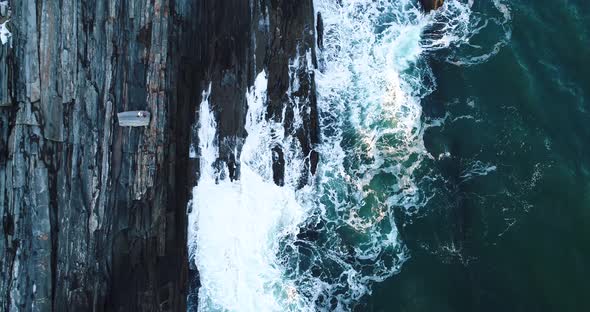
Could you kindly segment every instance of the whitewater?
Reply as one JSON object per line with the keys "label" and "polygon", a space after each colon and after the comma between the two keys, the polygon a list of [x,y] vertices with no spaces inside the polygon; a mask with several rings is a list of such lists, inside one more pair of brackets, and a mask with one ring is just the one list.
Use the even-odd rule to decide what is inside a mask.
{"label": "whitewater", "polygon": [[[283,124],[265,119],[267,79],[264,71],[258,74],[255,83],[248,92],[247,135],[240,157],[241,177],[237,182],[224,179],[228,174],[216,166],[218,137],[209,97],[210,90],[205,90],[199,109],[198,133],[199,137],[200,178],[194,190],[189,217],[189,252],[199,271],[201,285],[198,295],[199,311],[351,311],[365,295],[370,295],[373,284],[385,280],[399,271],[411,255],[399,237],[394,215],[399,212],[412,216],[426,205],[431,195],[420,187],[421,178],[416,172],[424,163],[436,159],[424,149],[423,134],[428,127],[437,126],[437,121],[423,120],[420,101],[437,87],[427,60],[429,53],[440,50],[471,49],[470,38],[494,21],[486,20],[471,11],[472,2],[447,1],[441,10],[424,14],[416,1],[316,0],[314,4],[324,23],[323,49],[318,49],[318,69],[308,64],[292,64],[316,71],[319,115],[322,136],[320,145],[316,147],[321,156],[316,176],[302,188],[298,187],[306,158],[294,136],[285,132]],[[271,147],[282,146],[285,153],[285,185],[281,187],[273,183],[272,170],[273,153]],[[493,56],[497,49],[495,45],[487,50],[477,49],[477,54],[448,53],[448,62],[470,65]]]}

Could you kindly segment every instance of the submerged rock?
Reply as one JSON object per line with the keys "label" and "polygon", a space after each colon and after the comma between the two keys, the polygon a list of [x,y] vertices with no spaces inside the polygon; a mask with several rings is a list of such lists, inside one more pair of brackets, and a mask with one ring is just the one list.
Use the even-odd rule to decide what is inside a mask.
{"label": "submerged rock", "polygon": [[420,0],[421,3],[425,11],[429,12],[430,11],[435,10],[439,8],[444,4],[444,0]]}

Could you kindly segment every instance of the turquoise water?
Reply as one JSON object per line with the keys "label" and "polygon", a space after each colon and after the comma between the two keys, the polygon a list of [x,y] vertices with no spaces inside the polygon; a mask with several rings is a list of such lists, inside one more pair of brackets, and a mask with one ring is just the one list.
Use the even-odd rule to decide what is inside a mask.
{"label": "turquoise water", "polygon": [[[422,101],[424,119],[444,118],[442,126],[429,128],[424,135],[426,149],[433,155],[451,154],[422,168],[425,175],[436,176],[436,180],[420,185],[436,194],[421,211],[419,217],[398,213],[397,222],[401,239],[408,248],[410,257],[396,275],[375,286],[373,294],[365,297],[357,311],[590,311],[590,101],[590,5],[585,1],[513,1],[506,2],[511,14],[511,37],[495,56],[480,64],[468,66],[447,63],[450,52],[444,48],[428,55],[438,87]],[[503,36],[502,29],[489,29],[472,38],[485,46]],[[486,16],[497,16],[497,10],[487,1],[475,1],[472,10]],[[459,49],[457,55],[473,53],[477,49]]]}

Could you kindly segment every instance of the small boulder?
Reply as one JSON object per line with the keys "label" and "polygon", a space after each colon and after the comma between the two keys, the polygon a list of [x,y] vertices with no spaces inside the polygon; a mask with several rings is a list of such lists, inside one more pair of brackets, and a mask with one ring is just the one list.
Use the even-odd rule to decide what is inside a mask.
{"label": "small boulder", "polygon": [[430,12],[431,10],[435,10],[439,8],[444,4],[444,0],[420,0],[421,3],[423,7],[426,12]]}

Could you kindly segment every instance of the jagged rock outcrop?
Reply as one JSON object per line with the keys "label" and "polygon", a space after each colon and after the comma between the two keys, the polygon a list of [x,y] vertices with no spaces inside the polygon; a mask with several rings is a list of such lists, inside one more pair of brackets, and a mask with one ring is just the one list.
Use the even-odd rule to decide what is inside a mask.
{"label": "jagged rock outcrop", "polygon": [[[247,135],[244,128],[247,107],[246,93],[252,85],[257,74],[265,70],[268,76],[268,117],[282,122],[283,111],[285,110],[285,132],[296,132],[305,154],[309,155],[308,170],[313,173],[317,164],[318,156],[313,147],[319,140],[313,69],[316,65],[314,12],[312,0],[294,1],[262,0],[229,0],[223,1],[205,0],[199,2],[198,28],[209,30],[200,33],[195,39],[201,43],[197,50],[202,70],[193,78],[201,82],[201,90],[207,90],[211,84],[210,101],[216,114],[219,134],[220,156],[221,163],[228,165],[231,179],[239,179],[239,154],[244,139]],[[294,111],[301,111],[304,127],[293,129]],[[297,78],[299,85],[294,88],[290,83]],[[280,184],[281,176],[278,172],[276,182]],[[196,131],[193,131],[196,141]]]}
{"label": "jagged rock outcrop", "polygon": [[[285,110],[285,131],[296,134],[308,158],[306,178],[314,172],[319,157],[313,148],[319,139],[314,82],[316,31],[322,28],[315,23],[312,1],[246,0],[112,0],[108,1],[38,0],[34,1],[11,1],[11,43],[0,47],[0,235],[0,311],[186,311],[187,287],[198,285],[198,275],[194,267],[189,276],[186,246],[186,209],[190,188],[196,183],[198,159],[189,159],[189,145],[198,141],[193,128],[202,91],[211,83],[211,101],[218,120],[220,139],[220,164],[230,167],[230,178],[239,179],[239,152],[245,135],[246,91],[263,68],[268,74],[269,118],[279,120]],[[116,113],[130,110],[149,111],[151,120],[147,127],[119,127]],[[279,159],[275,164],[275,183],[281,184],[284,165]],[[296,112],[305,123],[297,129],[293,122]],[[282,147],[274,146],[273,150],[280,155]]]}
{"label": "jagged rock outcrop", "polygon": [[420,0],[421,3],[425,11],[429,12],[430,11],[435,10],[439,8],[444,4],[444,0]]}
{"label": "jagged rock outcrop", "polygon": [[[319,140],[318,114],[315,91],[314,72],[316,64],[316,27],[312,0],[291,1],[275,0],[204,0],[198,2],[197,15],[198,29],[207,31],[195,32],[195,37],[190,39],[199,43],[195,50],[200,68],[191,75],[191,79],[199,82],[201,92],[211,88],[209,100],[216,117],[219,137],[219,166],[227,166],[230,179],[239,179],[240,166],[239,161],[241,148],[246,136],[245,125],[247,106],[246,94],[259,72],[266,71],[268,80],[268,105],[267,118],[284,123],[286,133],[295,133],[307,158],[301,185],[307,182],[315,172],[319,156],[314,149]],[[284,164],[282,146],[271,147],[277,158],[273,166],[275,183],[282,186],[284,175]],[[196,310],[198,281],[198,274],[194,261],[190,261],[190,279],[193,290],[189,296],[189,311]],[[198,146],[197,128],[195,124],[192,133],[192,145]],[[302,120],[302,126],[294,126],[296,112]],[[201,93],[195,99],[198,104],[201,100]]]}
{"label": "jagged rock outcrop", "polygon": [[[319,129],[314,70],[317,66],[316,49],[316,30],[321,28],[316,26],[312,0],[290,1],[281,1],[272,0],[267,5],[268,9],[269,31],[267,53],[265,57],[268,75],[268,117],[279,121],[284,113],[285,132],[295,133],[306,157],[304,179],[315,173],[319,155],[314,149],[319,140]],[[279,185],[283,183],[280,171],[284,171],[279,162],[275,170],[275,182]],[[296,128],[294,121],[296,112],[300,114],[303,126]],[[278,155],[282,155],[281,146],[274,147]],[[307,179],[299,183],[306,184]]]}

